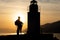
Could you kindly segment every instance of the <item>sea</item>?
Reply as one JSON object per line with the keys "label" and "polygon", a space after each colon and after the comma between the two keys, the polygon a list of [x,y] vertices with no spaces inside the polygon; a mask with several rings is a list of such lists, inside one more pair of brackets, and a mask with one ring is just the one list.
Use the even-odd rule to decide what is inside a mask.
{"label": "sea", "polygon": [[[0,33],[0,36],[4,36],[11,35],[17,35],[17,33]],[[27,33],[19,33],[19,35],[23,35]]]}

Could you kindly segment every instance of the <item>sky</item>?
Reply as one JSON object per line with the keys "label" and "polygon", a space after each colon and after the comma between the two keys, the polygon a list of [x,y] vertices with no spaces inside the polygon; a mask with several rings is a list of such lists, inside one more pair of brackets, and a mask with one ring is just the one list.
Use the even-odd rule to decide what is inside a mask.
{"label": "sky", "polygon": [[[30,3],[31,0],[0,0],[0,33],[15,33],[16,32],[16,28],[17,28],[15,24],[14,23],[17,18],[18,15],[20,15],[22,20],[20,21],[23,21],[24,24],[22,30],[24,33],[26,29],[27,31],[27,15],[29,11],[29,7]],[[40,21],[41,25],[45,25],[44,24],[53,22],[58,21],[60,20],[60,0],[37,0],[40,14]]]}
{"label": "sky", "polygon": [[48,23],[55,22],[55,21],[59,21],[60,19],[60,15],[59,17],[60,13],[60,0],[43,0],[39,1],[41,2],[41,25]]}

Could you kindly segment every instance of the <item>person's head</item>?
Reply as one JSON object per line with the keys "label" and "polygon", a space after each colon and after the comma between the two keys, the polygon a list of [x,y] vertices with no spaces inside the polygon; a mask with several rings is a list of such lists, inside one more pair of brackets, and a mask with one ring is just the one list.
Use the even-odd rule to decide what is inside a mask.
{"label": "person's head", "polygon": [[20,16],[18,16],[18,20],[20,20]]}

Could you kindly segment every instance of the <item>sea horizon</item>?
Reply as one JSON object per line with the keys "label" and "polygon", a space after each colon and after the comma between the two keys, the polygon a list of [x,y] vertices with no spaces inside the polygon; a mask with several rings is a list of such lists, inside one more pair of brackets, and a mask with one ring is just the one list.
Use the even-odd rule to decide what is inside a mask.
{"label": "sea horizon", "polygon": [[[13,35],[17,35],[17,33],[0,33],[0,36],[4,36]],[[27,34],[25,33],[18,33],[21,35]]]}

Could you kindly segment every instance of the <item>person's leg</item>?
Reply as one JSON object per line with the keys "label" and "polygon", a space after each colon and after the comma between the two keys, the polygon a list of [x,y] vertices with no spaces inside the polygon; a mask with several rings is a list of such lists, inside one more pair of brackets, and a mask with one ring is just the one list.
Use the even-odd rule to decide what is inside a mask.
{"label": "person's leg", "polygon": [[17,26],[17,35],[19,35],[19,28]]}
{"label": "person's leg", "polygon": [[22,27],[20,27],[20,33],[22,33]]}
{"label": "person's leg", "polygon": [[19,40],[19,28],[17,26],[17,39],[15,40]]}

